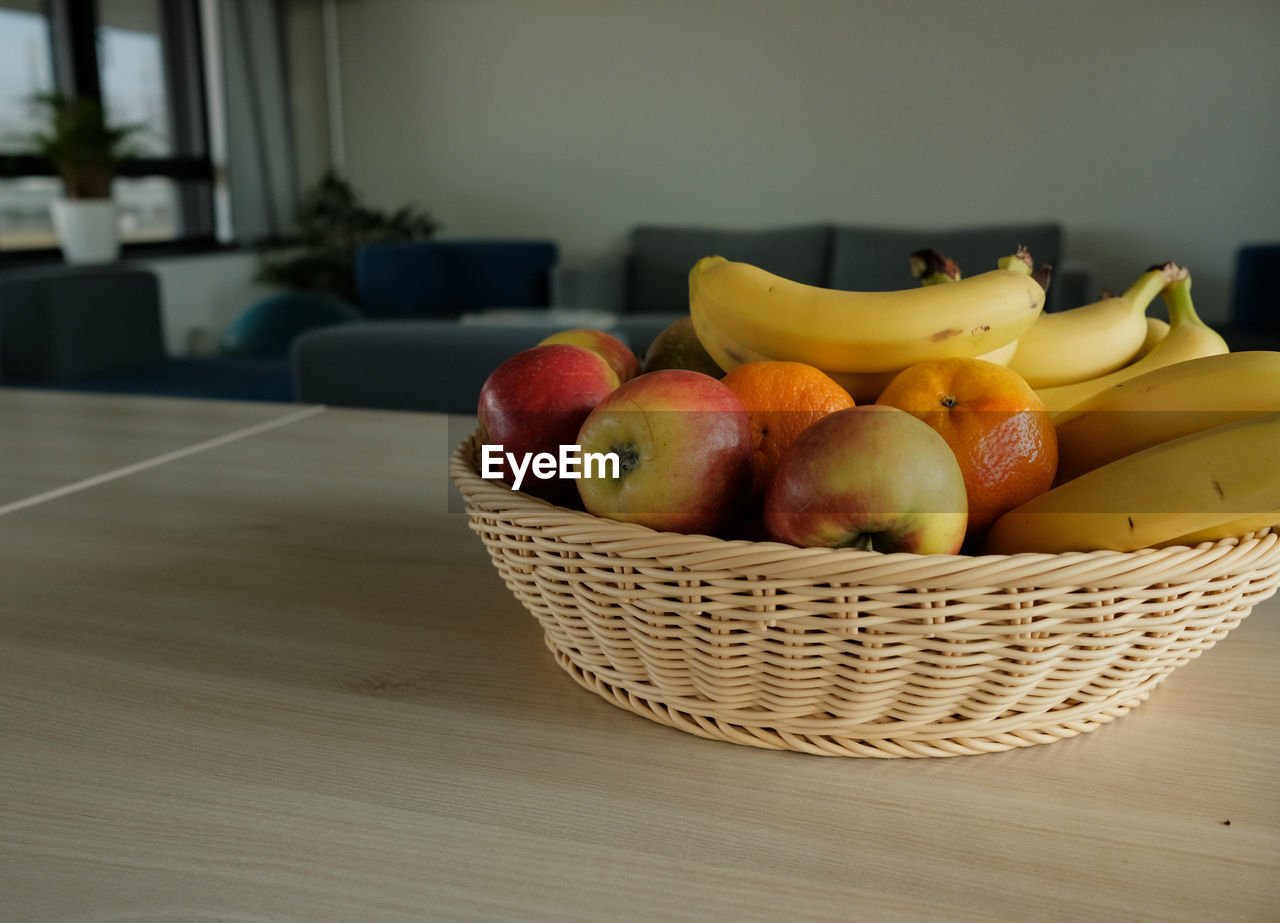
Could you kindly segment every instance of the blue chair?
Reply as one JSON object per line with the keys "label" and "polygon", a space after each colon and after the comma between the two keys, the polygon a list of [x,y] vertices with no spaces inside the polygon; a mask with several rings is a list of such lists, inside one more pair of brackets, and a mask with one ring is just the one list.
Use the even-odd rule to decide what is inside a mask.
{"label": "blue chair", "polygon": [[492,240],[411,241],[380,243],[360,248],[355,259],[357,296],[361,309],[372,318],[452,318],[467,312],[496,307],[547,308],[550,303],[550,277],[558,258],[558,245],[546,240]]}
{"label": "blue chair", "polygon": [[272,295],[251,306],[230,324],[222,337],[221,352],[223,356],[260,358],[273,357],[287,357],[293,340],[302,332],[317,327],[363,319],[361,312],[341,299],[317,293],[298,291]]}

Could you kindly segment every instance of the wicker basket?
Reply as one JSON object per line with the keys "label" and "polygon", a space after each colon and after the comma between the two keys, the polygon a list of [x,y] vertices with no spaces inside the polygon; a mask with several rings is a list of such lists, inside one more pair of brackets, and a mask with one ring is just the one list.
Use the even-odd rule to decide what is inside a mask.
{"label": "wicker basket", "polygon": [[470,518],[507,586],[540,623],[558,663],[582,685],[619,706],[699,736],[754,746],[842,756],[925,757],[999,751],[1072,737],[1107,723],[1143,701],[1165,676],[1219,641],[1280,584],[1280,536],[1268,531],[1212,544],[1132,552],[967,556],[883,554],[663,533],[554,506],[478,476],[474,435],[458,445],[449,466]]}

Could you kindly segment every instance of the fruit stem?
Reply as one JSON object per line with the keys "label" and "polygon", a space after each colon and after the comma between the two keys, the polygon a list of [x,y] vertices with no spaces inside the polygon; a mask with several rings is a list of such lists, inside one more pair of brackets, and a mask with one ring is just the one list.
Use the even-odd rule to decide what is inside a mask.
{"label": "fruit stem", "polygon": [[1189,288],[1189,275],[1185,269],[1172,262],[1150,266],[1120,297],[1126,301],[1137,311],[1145,312],[1150,303],[1171,284],[1176,280],[1185,276],[1188,280]]}
{"label": "fruit stem", "polygon": [[1019,246],[1014,254],[1001,257],[997,263],[999,269],[1010,269],[1022,272],[1030,276],[1034,271],[1034,263],[1028,249],[1024,246]]}
{"label": "fruit stem", "polygon": [[1191,286],[1191,277],[1186,270],[1173,264],[1166,264],[1176,269],[1175,277],[1164,286],[1160,293],[1169,314],[1171,326],[1187,325],[1192,326],[1207,326],[1199,317],[1194,307],[1190,292]]}
{"label": "fruit stem", "polygon": [[858,536],[846,544],[845,547],[865,551],[874,551],[874,537],[872,533],[860,533]]}
{"label": "fruit stem", "polygon": [[909,257],[912,275],[924,285],[939,284],[961,280],[961,272],[956,262],[935,249],[924,249],[913,252]]}
{"label": "fruit stem", "polygon": [[1032,278],[1039,284],[1041,288],[1047,292],[1050,282],[1053,268],[1052,264],[1043,263],[1032,272]]}

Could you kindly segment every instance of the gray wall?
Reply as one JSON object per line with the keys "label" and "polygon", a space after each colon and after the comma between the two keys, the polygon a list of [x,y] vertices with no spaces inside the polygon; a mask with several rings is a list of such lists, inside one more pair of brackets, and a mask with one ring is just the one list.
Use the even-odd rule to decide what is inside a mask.
{"label": "gray wall", "polygon": [[369,199],[387,206],[413,201],[433,211],[448,235],[546,235],[560,240],[566,260],[582,262],[619,253],[628,227],[642,221],[754,226],[813,220],[939,226],[1050,218],[1066,224],[1069,254],[1094,260],[1106,285],[1124,287],[1151,263],[1173,258],[1190,266],[1203,315],[1224,317],[1233,250],[1244,241],[1280,238],[1280,53],[1280,4],[1274,0],[1045,2],[874,0],[340,0],[342,93],[348,173]]}

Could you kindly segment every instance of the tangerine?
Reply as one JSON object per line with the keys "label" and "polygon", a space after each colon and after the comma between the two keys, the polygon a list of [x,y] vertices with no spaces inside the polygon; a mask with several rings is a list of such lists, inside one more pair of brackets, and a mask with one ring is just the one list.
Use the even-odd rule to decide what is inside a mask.
{"label": "tangerine", "polygon": [[753,493],[758,497],[762,495],[783,453],[805,429],[818,420],[834,412],[855,406],[855,401],[845,389],[817,367],[798,361],[764,360],[740,365],[726,373],[721,381],[737,394],[747,413],[751,426],[755,450],[754,461]]}
{"label": "tangerine", "polygon": [[960,464],[968,496],[970,533],[982,531],[1003,513],[1048,490],[1053,484],[1058,462],[1057,438],[1051,417],[1040,399],[1017,371],[977,358],[949,358],[923,361],[900,372],[880,395],[877,402],[906,410],[932,426],[946,440]]}

